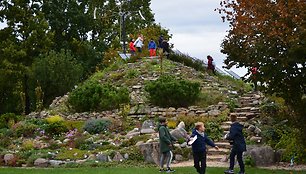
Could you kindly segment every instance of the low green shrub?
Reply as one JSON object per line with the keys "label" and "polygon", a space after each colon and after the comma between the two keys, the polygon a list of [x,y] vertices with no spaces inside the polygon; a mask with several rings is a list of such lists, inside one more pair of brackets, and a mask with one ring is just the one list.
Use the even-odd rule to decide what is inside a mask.
{"label": "low green shrub", "polygon": [[199,96],[198,101],[197,99],[196,105],[201,107],[205,108],[211,105],[214,105],[218,104],[218,103],[226,100],[226,96],[222,93],[216,90],[209,90],[205,91],[202,91]]}
{"label": "low green shrub", "polygon": [[126,75],[126,78],[131,79],[138,77],[140,75],[140,71],[138,70],[132,69],[128,71]]}
{"label": "low green shrub", "polygon": [[191,56],[184,54],[175,53],[171,53],[169,56],[169,60],[170,60],[184,64],[186,66],[194,68],[195,70],[204,72],[206,71],[206,67],[202,66],[204,65],[204,62],[201,60],[192,58]]}
{"label": "low green shrub", "polygon": [[21,120],[21,117],[17,115],[16,115],[13,113],[9,113],[1,115],[0,116],[0,129],[5,128],[9,128],[13,126],[17,121]]}
{"label": "low green shrub", "polygon": [[68,102],[69,102],[73,109],[77,111],[77,112],[96,111],[102,111],[115,109],[119,108],[121,104],[129,103],[130,99],[129,98],[129,93],[127,89],[125,88],[116,88],[116,87],[109,84],[105,84],[101,85],[98,81],[88,81],[83,84],[73,91],[69,96]]}
{"label": "low green shrub", "polygon": [[72,130],[76,129],[80,132],[84,131],[83,130],[83,129],[85,122],[83,121],[64,121],[65,126],[70,130]]}
{"label": "low green shrub", "polygon": [[106,119],[95,119],[93,120],[89,120],[85,123],[84,128],[84,130],[91,134],[98,134],[108,130],[111,125],[111,121]]}
{"label": "low green shrub", "polygon": [[41,127],[45,132],[47,135],[56,136],[66,133],[68,130],[68,129],[64,123],[63,121],[59,122],[56,122],[47,124]]}
{"label": "low green shrub", "polygon": [[39,126],[36,125],[30,122],[26,121],[21,121],[17,123],[12,127],[12,130],[14,133],[16,137],[22,137],[20,136],[27,137],[34,137],[37,130],[38,130]]}
{"label": "low green shrub", "polygon": [[173,76],[167,75],[163,75],[165,76],[162,76],[157,80],[146,84],[145,89],[149,94],[149,98],[151,103],[155,105],[157,105],[161,107],[186,107],[194,104],[198,98],[200,93],[200,84],[196,82],[193,82],[181,79],[177,79]]}
{"label": "low green shrub", "polygon": [[255,167],[255,160],[251,158],[253,157],[249,156],[246,156],[244,160],[245,164],[246,165],[251,167]]}
{"label": "low green shrub", "polygon": [[71,159],[70,160],[84,159],[84,157],[87,153],[88,155],[88,151],[81,150],[77,149],[63,149],[57,154],[56,159],[61,160]]}
{"label": "low green shrub", "polygon": [[121,147],[128,147],[136,145],[137,142],[143,141],[145,142],[150,139],[150,136],[148,135],[138,135],[140,136],[136,136],[131,138],[127,140],[122,142]]}
{"label": "low green shrub", "polygon": [[120,152],[122,155],[127,154],[128,154],[129,158],[127,159],[133,161],[137,161],[141,162],[144,161],[144,157],[141,152],[139,148],[137,147],[131,147],[124,149],[120,150]]}
{"label": "low green shrub", "polygon": [[218,122],[214,121],[209,121],[205,123],[205,127],[206,129],[205,131],[208,136],[214,141],[217,141],[221,139],[223,135],[223,130]]}

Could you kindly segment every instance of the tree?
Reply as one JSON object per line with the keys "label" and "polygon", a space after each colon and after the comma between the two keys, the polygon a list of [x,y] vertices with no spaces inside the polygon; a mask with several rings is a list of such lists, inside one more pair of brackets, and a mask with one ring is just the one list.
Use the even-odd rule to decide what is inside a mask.
{"label": "tree", "polygon": [[49,31],[48,24],[45,19],[43,14],[41,12],[41,0],[23,1],[18,1],[2,0],[0,3],[0,21],[6,21],[7,27],[0,30],[0,72],[1,76],[0,83],[0,113],[9,112],[17,112],[26,111],[28,114],[30,106],[29,101],[27,78],[28,68],[32,63],[34,58],[35,57],[47,51],[51,47],[53,43],[52,41],[53,33]]}
{"label": "tree", "polygon": [[35,60],[32,66],[32,70],[33,76],[32,75],[34,86],[36,87],[38,86],[42,88],[42,92],[44,93],[43,98],[45,104],[51,103],[54,98],[63,95],[67,93],[67,91],[71,91],[78,82],[80,82],[83,72],[83,68],[75,59],[69,51],[62,50],[59,52],[52,51],[37,58]]}
{"label": "tree", "polygon": [[222,18],[230,23],[230,29],[222,44],[222,52],[227,55],[225,62],[229,68],[233,66],[242,67],[250,67],[257,66],[258,70],[257,79],[262,84],[261,89],[269,94],[276,94],[284,98],[295,112],[294,125],[299,128],[303,133],[303,138],[306,139],[306,128],[302,123],[306,123],[306,55],[306,4],[305,0],[239,0],[240,1],[223,0],[219,11],[223,16]]}

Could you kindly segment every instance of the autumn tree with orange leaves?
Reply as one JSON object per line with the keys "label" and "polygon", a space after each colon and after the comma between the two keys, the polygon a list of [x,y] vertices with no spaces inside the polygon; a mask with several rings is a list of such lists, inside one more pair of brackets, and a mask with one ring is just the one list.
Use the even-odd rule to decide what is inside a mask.
{"label": "autumn tree with orange leaves", "polygon": [[254,66],[258,67],[257,81],[262,82],[261,90],[269,94],[276,94],[284,98],[287,104],[293,109],[295,117],[291,119],[296,121],[295,124],[304,134],[303,138],[306,139],[306,81],[306,0],[222,0],[220,3],[221,7],[218,9],[224,21],[229,21],[230,29],[222,44],[222,52],[227,55],[225,63],[229,68],[234,66],[250,68]]}

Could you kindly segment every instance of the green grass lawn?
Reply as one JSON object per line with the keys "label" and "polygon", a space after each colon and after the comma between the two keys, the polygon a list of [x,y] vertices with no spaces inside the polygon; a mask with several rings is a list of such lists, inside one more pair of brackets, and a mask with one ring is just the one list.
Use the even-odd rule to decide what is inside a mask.
{"label": "green grass lawn", "polygon": [[[157,168],[138,168],[134,167],[136,168],[85,168],[65,169],[61,168],[57,169],[30,169],[10,168],[0,168],[0,174],[154,174],[159,173]],[[296,172],[273,170],[266,170],[254,168],[247,168],[247,174],[306,174],[306,171],[296,171]],[[187,168],[176,168],[176,170],[175,174],[196,174],[196,172],[194,168],[190,167],[185,167]],[[206,172],[206,174],[223,174],[224,168],[208,168]]]}

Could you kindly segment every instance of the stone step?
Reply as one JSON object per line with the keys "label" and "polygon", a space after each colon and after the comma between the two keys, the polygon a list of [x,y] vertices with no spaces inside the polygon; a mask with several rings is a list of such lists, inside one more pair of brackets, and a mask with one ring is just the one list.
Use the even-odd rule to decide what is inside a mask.
{"label": "stone step", "polygon": [[242,96],[243,97],[247,97],[251,98],[258,99],[262,98],[261,95],[260,95],[257,93],[249,93]]}
{"label": "stone step", "polygon": [[247,119],[251,119],[258,116],[259,114],[260,116],[260,113],[256,113],[246,112],[233,112],[235,113],[230,113],[230,116],[234,115],[238,117],[236,118],[241,117],[247,117]]}
{"label": "stone step", "polygon": [[237,117],[237,121],[240,122],[247,122],[245,121],[250,120],[246,117]]}
{"label": "stone step", "polygon": [[230,129],[230,125],[221,125],[221,128],[226,131],[228,131]]}
{"label": "stone step", "polygon": [[228,131],[223,131],[223,136],[224,136],[230,132]]}
{"label": "stone step", "polygon": [[223,148],[219,148],[219,150],[217,150],[214,148],[209,148],[207,154],[212,155],[226,155],[230,153],[230,150],[228,149]]}
{"label": "stone step", "polygon": [[234,111],[237,112],[252,112],[252,113],[256,112],[260,112],[260,109],[257,107],[241,107],[239,108],[235,108]]}
{"label": "stone step", "polygon": [[233,123],[230,121],[225,121],[227,122],[223,122],[222,125],[231,125]]}
{"label": "stone step", "polygon": [[214,162],[220,162],[225,159],[227,159],[227,155],[207,155],[207,161]]}
{"label": "stone step", "polygon": [[217,142],[214,144],[220,148],[231,149],[231,147],[230,143],[226,140],[226,142]]}

